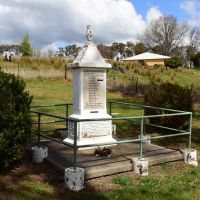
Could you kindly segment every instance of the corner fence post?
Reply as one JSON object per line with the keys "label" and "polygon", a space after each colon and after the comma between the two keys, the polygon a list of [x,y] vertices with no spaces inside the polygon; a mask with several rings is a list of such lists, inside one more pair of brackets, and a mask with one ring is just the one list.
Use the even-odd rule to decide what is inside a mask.
{"label": "corner fence post", "polygon": [[144,138],[144,119],[142,116],[141,121],[140,134],[140,140],[141,138],[140,145],[140,159],[142,159],[143,153],[143,143],[142,139]]}
{"label": "corner fence post", "polygon": [[41,123],[41,113],[38,113],[38,128],[37,132],[38,138],[38,148],[40,148],[40,137]]}
{"label": "corner fence post", "polygon": [[74,121],[74,144],[73,148],[74,152],[74,170],[76,170],[76,166],[77,156],[77,121]]}
{"label": "corner fence post", "polygon": [[189,127],[189,148],[188,146],[190,152],[191,148],[191,143],[192,129],[192,113],[190,114]]}

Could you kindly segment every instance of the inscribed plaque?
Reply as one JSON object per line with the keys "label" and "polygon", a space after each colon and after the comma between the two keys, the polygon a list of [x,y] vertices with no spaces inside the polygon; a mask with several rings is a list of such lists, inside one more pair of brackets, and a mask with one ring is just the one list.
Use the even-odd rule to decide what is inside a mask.
{"label": "inscribed plaque", "polygon": [[84,99],[83,97],[84,103],[84,109],[88,109],[86,110],[93,109],[103,109],[104,107],[105,93],[105,83],[104,72],[102,71],[84,71],[83,78],[83,91]]}

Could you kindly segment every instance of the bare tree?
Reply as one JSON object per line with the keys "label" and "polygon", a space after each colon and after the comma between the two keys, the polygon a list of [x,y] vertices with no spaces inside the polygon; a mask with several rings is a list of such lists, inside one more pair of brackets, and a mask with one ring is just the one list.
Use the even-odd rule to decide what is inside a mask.
{"label": "bare tree", "polygon": [[190,60],[191,55],[198,52],[200,44],[200,27],[194,27],[190,30],[189,35],[189,45],[187,47],[187,55]]}
{"label": "bare tree", "polygon": [[145,31],[143,41],[145,44],[151,48],[157,45],[161,46],[163,51],[162,53],[166,55],[170,55],[171,50],[177,48],[183,41],[187,34],[188,28],[187,24],[185,23],[179,24],[175,16],[161,16],[161,17],[155,20],[154,20],[150,23]]}
{"label": "bare tree", "polygon": [[53,57],[54,53],[53,49],[50,47],[47,49],[47,54],[49,58]]}

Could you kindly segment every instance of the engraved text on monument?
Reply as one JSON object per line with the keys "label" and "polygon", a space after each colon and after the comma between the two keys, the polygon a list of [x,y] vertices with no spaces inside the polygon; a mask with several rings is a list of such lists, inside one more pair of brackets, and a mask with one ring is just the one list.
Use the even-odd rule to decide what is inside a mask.
{"label": "engraved text on monument", "polygon": [[104,86],[105,88],[104,72],[102,71],[85,71],[83,76],[83,80],[84,98],[84,109],[104,109],[104,103],[105,93]]}

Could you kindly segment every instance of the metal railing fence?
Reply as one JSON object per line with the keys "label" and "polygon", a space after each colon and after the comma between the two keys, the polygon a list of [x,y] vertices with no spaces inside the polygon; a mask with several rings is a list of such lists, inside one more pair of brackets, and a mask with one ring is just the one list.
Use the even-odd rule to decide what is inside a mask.
{"label": "metal railing fence", "polygon": [[[59,143],[69,147],[73,149],[74,163],[74,169],[76,169],[77,161],[77,149],[80,148],[92,147],[108,145],[129,143],[140,142],[140,152],[139,154],[141,159],[143,156],[143,142],[146,141],[145,134],[145,126],[149,126],[174,132],[173,134],[169,134],[153,136],[150,138],[151,140],[175,137],[186,135],[188,136],[188,149],[191,149],[192,122],[192,112],[189,112],[171,109],[155,107],[148,106],[144,105],[120,102],[116,101],[110,101],[108,105],[110,116],[113,112],[113,105],[121,105],[131,107],[144,109],[144,113],[145,115],[145,108],[149,108],[157,110],[171,112],[169,113],[150,115],[133,116],[123,117],[102,118],[88,119],[78,119],[69,117],[69,107],[73,105],[71,103],[61,104],[55,104],[34,106],[30,107],[32,108],[31,113],[37,116],[37,121],[33,123],[37,125],[37,129],[32,131],[33,133],[37,135],[37,144],[40,148],[41,137],[43,137]],[[77,128],[77,124],[81,122],[98,121],[115,121],[126,120],[130,122],[134,122],[139,123],[140,127],[140,131],[139,138],[119,140],[114,142],[103,142],[105,143],[78,145],[77,143],[78,135]],[[58,129],[41,130],[41,125],[44,124],[58,123],[59,122],[65,122],[65,130],[67,130],[69,122],[74,124],[73,144],[68,143],[60,139],[55,138],[48,135],[46,133],[57,130]],[[150,118],[151,119],[167,117],[180,117],[185,116],[188,120],[188,126],[187,130],[178,129],[170,127],[149,123]],[[36,109],[41,108],[46,108],[50,107],[65,107],[65,116],[62,116],[36,110]],[[55,120],[42,121],[43,115],[50,118],[54,118]]]}

